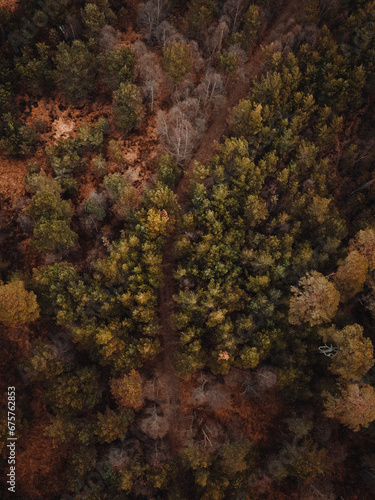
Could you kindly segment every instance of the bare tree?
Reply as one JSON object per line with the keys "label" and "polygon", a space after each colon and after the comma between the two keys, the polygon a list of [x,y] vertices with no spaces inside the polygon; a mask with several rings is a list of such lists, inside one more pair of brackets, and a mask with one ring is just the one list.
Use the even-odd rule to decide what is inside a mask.
{"label": "bare tree", "polygon": [[205,118],[201,111],[198,100],[190,98],[172,107],[169,112],[159,111],[157,117],[157,130],[161,141],[167,151],[175,157],[178,162],[182,162],[190,157],[198,141],[199,137],[205,130]]}
{"label": "bare tree", "polygon": [[112,49],[119,44],[120,40],[120,32],[111,26],[106,24],[101,30],[99,36],[99,47],[102,52],[107,52]]}
{"label": "bare tree", "polygon": [[158,59],[154,53],[148,51],[145,45],[141,41],[134,45],[137,56],[137,61],[136,70],[142,82],[141,90],[144,99],[149,101],[151,111],[154,111],[154,103],[158,98],[162,80],[163,80],[163,74],[159,65]]}
{"label": "bare tree", "polygon": [[231,29],[232,33],[237,31],[239,26],[242,14],[244,13],[249,4],[249,0],[227,0],[223,7],[223,13],[230,18],[231,22]]}
{"label": "bare tree", "polygon": [[165,0],[150,0],[140,5],[138,13],[138,22],[142,29],[145,36],[147,40],[152,41],[155,36],[155,32],[159,25],[164,19],[167,14],[167,10],[168,2]]}
{"label": "bare tree", "polygon": [[160,46],[174,42],[185,42],[185,39],[182,34],[177,31],[168,21],[164,20],[155,30],[155,37],[157,41]]}
{"label": "bare tree", "polygon": [[228,24],[225,19],[227,19],[229,23],[230,21],[226,16],[221,18],[217,24],[215,23],[208,28],[205,40],[205,48],[209,55],[211,56],[221,50],[223,42],[229,34],[229,28]]}
{"label": "bare tree", "polygon": [[140,427],[142,431],[152,439],[164,438],[168,431],[170,427],[170,423],[168,420],[166,412],[162,413],[160,409],[155,405],[145,410],[147,415],[140,423]]}
{"label": "bare tree", "polygon": [[221,98],[225,96],[225,89],[222,77],[221,75],[217,73],[211,68],[209,68],[205,75],[204,79],[199,86],[195,89],[195,96],[197,97],[199,104],[203,103],[204,107],[205,107]]}

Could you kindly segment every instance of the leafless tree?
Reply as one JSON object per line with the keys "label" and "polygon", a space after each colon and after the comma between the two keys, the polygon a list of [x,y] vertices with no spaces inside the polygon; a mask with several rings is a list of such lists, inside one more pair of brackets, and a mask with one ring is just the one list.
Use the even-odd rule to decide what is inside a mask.
{"label": "leafless tree", "polygon": [[136,70],[142,82],[141,88],[144,99],[150,102],[150,108],[153,112],[155,101],[158,99],[159,93],[163,79],[163,74],[159,65],[158,59],[154,53],[148,51],[145,45],[141,42],[137,42],[135,45],[135,51],[137,55],[137,61]]}
{"label": "leafless tree", "polygon": [[176,42],[185,42],[184,36],[175,29],[168,21],[164,20],[155,30],[155,37],[159,45],[162,46],[169,43]]}
{"label": "leafless tree", "polygon": [[217,73],[211,68],[209,68],[205,75],[204,80],[198,86],[195,91],[195,95],[197,98],[200,105],[202,103],[205,108],[211,103],[212,103],[225,96],[225,89],[222,77],[221,75]]}
{"label": "leafless tree", "polygon": [[256,377],[258,386],[261,391],[270,389],[270,388],[274,387],[277,382],[277,379],[276,370],[272,367],[263,366],[256,371]]}
{"label": "leafless tree", "polygon": [[217,24],[215,23],[208,28],[205,40],[205,48],[207,52],[210,56],[220,51],[222,47],[223,42],[229,34],[229,28],[228,24],[225,19],[227,19],[229,23],[230,21],[226,16],[221,18]]}
{"label": "leafless tree", "polygon": [[139,8],[138,15],[138,22],[143,30],[144,35],[147,40],[152,41],[155,36],[155,32],[159,25],[164,19],[167,13],[168,2],[165,0],[150,0],[146,2],[141,4]]}
{"label": "leafless tree", "polygon": [[205,131],[205,118],[201,111],[198,100],[190,98],[174,106],[167,112],[163,111],[159,111],[157,117],[157,130],[161,141],[167,151],[175,157],[178,162],[182,162],[190,157],[197,143],[200,136]]}
{"label": "leafless tree", "polygon": [[99,34],[99,45],[101,52],[107,52],[112,49],[119,44],[120,40],[120,33],[116,29],[109,25],[105,25],[101,30]]}
{"label": "leafless tree", "polygon": [[166,412],[162,413],[156,405],[154,405],[148,409],[144,412],[148,415],[140,421],[140,427],[142,431],[152,439],[164,438],[168,431],[170,427],[170,423],[167,417]]}
{"label": "leafless tree", "polygon": [[223,7],[223,13],[230,18],[231,22],[231,29],[232,33],[237,31],[240,23],[241,17],[247,8],[249,4],[249,0],[227,0]]}

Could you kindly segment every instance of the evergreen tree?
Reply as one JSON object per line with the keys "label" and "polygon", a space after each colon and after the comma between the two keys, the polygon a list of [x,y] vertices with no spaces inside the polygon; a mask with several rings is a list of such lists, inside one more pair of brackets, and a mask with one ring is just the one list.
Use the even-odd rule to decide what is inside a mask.
{"label": "evergreen tree", "polygon": [[180,84],[185,76],[191,70],[190,50],[188,45],[183,42],[173,42],[169,45],[164,45],[163,48],[162,67],[172,81],[176,86]]}
{"label": "evergreen tree", "polygon": [[127,131],[131,131],[133,128],[137,127],[144,117],[145,113],[140,92],[136,86],[130,83],[125,84],[121,82],[119,89],[113,93],[113,113],[115,124],[120,128]]}
{"label": "evergreen tree", "polygon": [[71,46],[63,42],[58,45],[55,60],[56,67],[55,74],[55,81],[58,88],[70,102],[75,102],[86,98],[92,94],[95,88],[96,68],[96,58],[92,51],[91,43],[86,44],[82,41],[78,40],[74,40]]}

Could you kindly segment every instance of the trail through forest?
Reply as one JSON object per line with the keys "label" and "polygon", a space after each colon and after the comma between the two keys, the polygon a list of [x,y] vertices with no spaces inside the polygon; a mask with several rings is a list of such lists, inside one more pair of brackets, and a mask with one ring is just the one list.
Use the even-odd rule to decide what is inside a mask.
{"label": "trail through forest", "polygon": [[[203,136],[194,154],[194,159],[188,164],[183,176],[175,190],[179,204],[186,203],[187,189],[194,167],[194,161],[204,163],[212,157],[221,138],[229,133],[232,109],[249,94],[254,78],[261,72],[263,59],[262,54],[262,46],[266,46],[277,40],[297,26],[293,13],[298,12],[299,2],[295,0],[284,2],[284,7],[278,11],[280,15],[271,21],[261,34],[259,42],[253,49],[245,66],[244,74],[235,81],[229,83],[227,97],[221,105],[217,107],[211,120],[211,124]],[[181,398],[181,379],[175,372],[172,361],[179,341],[178,333],[171,321],[174,308],[173,296],[178,293],[178,288],[173,276],[173,248],[176,236],[175,231],[169,238],[164,250],[162,266],[164,278],[164,284],[160,294],[159,314],[161,339],[164,359],[164,371],[168,385],[171,406],[174,410],[171,430],[169,436],[172,446],[176,451],[180,447],[186,420],[180,404]]]}

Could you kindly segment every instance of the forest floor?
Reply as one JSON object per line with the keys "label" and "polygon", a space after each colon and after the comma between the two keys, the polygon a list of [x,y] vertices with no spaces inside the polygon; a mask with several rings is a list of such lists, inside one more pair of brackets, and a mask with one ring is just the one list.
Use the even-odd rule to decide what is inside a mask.
{"label": "forest floor", "polygon": [[[248,95],[255,79],[263,71],[263,47],[282,39],[290,32],[299,30],[295,17],[295,12],[298,12],[299,4],[298,0],[287,0],[279,11],[280,15],[271,21],[261,34],[259,42],[250,53],[242,75],[229,82],[227,86],[229,90],[227,96],[215,110],[210,121],[210,125],[201,140],[195,151],[193,160],[187,164],[183,176],[175,190],[179,204],[187,203],[187,190],[194,168],[195,161],[205,163],[213,156],[219,143],[230,131],[230,123],[233,108]],[[173,248],[176,236],[176,231],[170,237],[165,247],[162,266],[164,277],[164,284],[161,290],[159,307],[160,327],[164,360],[164,371],[167,376],[170,399],[176,404],[173,419],[172,430],[169,435],[173,450],[178,450],[187,425],[187,417],[179,403],[182,399],[182,394],[191,389],[189,382],[181,379],[175,372],[172,361],[179,342],[179,334],[171,322],[174,306],[173,296],[178,293],[178,287],[173,275]]]}

